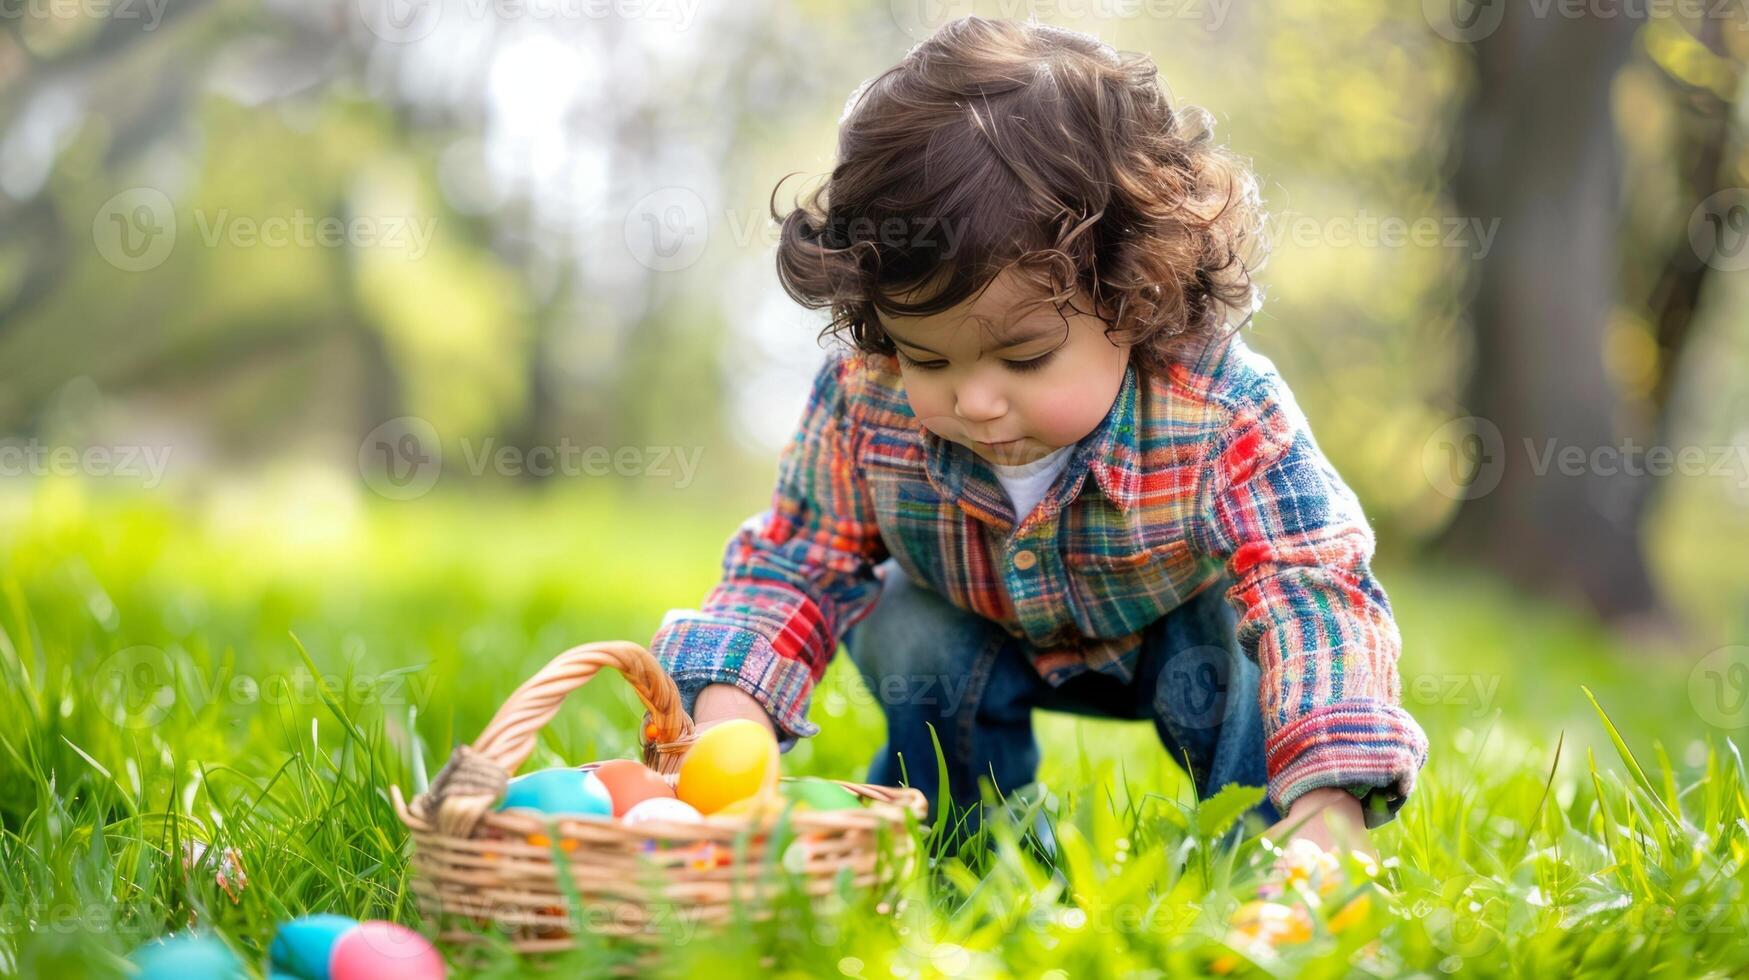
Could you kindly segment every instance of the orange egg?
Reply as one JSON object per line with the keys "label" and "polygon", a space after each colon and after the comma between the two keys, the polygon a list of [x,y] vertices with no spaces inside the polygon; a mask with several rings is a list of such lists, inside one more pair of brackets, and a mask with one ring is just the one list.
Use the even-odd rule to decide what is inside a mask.
{"label": "orange egg", "polygon": [[599,763],[592,771],[607,788],[612,804],[612,812],[615,817],[623,817],[626,812],[638,803],[651,798],[675,798],[675,791],[663,780],[662,776],[635,760],[617,759]]}
{"label": "orange egg", "polygon": [[735,719],[712,726],[700,733],[681,762],[676,789],[678,797],[708,815],[732,803],[765,790],[776,790],[779,773],[779,750],[775,736],[763,724],[747,719]]}

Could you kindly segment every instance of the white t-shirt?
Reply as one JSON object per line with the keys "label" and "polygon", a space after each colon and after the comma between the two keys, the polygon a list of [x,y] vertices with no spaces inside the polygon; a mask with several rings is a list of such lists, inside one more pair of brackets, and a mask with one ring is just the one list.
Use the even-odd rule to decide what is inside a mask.
{"label": "white t-shirt", "polygon": [[1076,447],[1072,445],[1062,447],[1035,461],[1016,465],[989,464],[1014,505],[1017,523],[1024,520],[1048,491],[1058,477],[1067,467],[1072,450]]}

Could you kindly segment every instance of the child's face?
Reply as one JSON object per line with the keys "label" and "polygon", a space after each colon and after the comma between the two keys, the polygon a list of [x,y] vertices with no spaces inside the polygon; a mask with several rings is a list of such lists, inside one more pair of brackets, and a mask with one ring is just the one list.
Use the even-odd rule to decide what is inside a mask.
{"label": "child's face", "polygon": [[1098,426],[1109,410],[1124,377],[1130,348],[1105,337],[1106,322],[1091,314],[1091,299],[1082,291],[1062,310],[1027,295],[1011,271],[1002,272],[984,289],[952,309],[925,317],[881,317],[882,326],[898,348],[901,373],[911,409],[926,428],[947,440],[964,445],[991,463],[1016,464],[1033,461],[1060,447],[1074,444]]}

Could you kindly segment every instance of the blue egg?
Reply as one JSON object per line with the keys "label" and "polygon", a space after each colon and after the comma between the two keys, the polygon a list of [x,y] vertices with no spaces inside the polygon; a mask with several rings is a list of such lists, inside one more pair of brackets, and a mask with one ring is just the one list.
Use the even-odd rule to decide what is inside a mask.
{"label": "blue egg", "polygon": [[504,799],[499,805],[499,809],[522,808],[549,814],[611,815],[612,811],[611,799],[605,784],[592,772],[568,768],[553,768],[534,772],[510,781]]}
{"label": "blue egg", "polygon": [[302,980],[328,980],[331,951],[341,936],[360,924],[356,919],[336,914],[314,914],[293,919],[279,925],[270,948],[270,961],[274,967]]}
{"label": "blue egg", "polygon": [[172,935],[139,947],[128,957],[136,968],[134,980],[246,980],[248,975],[238,957],[222,942],[208,934],[184,934]]}

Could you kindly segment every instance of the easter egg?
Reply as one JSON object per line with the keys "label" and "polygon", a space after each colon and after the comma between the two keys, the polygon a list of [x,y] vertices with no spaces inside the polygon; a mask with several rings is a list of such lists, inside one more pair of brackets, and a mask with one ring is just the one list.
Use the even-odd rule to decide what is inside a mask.
{"label": "easter egg", "polygon": [[781,854],[780,863],[785,870],[793,874],[801,874],[805,872],[810,855],[810,849],[803,840],[795,840],[790,843]]}
{"label": "easter egg", "polygon": [[775,736],[763,724],[747,719],[734,719],[710,727],[699,734],[681,763],[676,790],[678,798],[691,804],[702,813],[710,814],[733,802],[753,795],[761,790],[775,787],[779,772],[779,752]]}
{"label": "easter egg", "polygon": [[626,811],[621,819],[626,825],[630,826],[652,821],[666,821],[682,823],[698,822],[702,817],[697,809],[688,803],[672,797],[652,797],[636,804]]}
{"label": "easter egg", "polygon": [[621,817],[634,806],[645,800],[655,798],[675,798],[675,792],[659,774],[636,760],[622,759],[602,762],[592,772],[605,785],[611,799],[613,815]]}
{"label": "easter egg", "polygon": [[132,976],[138,980],[245,980],[249,975],[235,954],[221,941],[211,935],[184,933],[166,937],[139,947],[128,957],[136,969]]}
{"label": "easter egg", "polygon": [[341,936],[359,925],[358,920],[338,914],[316,914],[296,918],[282,924],[277,929],[270,948],[270,962],[276,968],[306,980],[329,980],[328,967],[333,949]]}
{"label": "easter egg", "polygon": [[391,922],[374,920],[362,923],[342,936],[333,949],[329,975],[334,980],[443,980],[448,971],[441,956],[424,936]]}
{"label": "easter egg", "polygon": [[609,815],[613,806],[606,787],[594,773],[570,768],[554,768],[537,771],[509,781],[504,799],[498,806],[499,810],[518,809],[533,810],[545,814]]}
{"label": "easter egg", "polygon": [[763,823],[774,822],[787,808],[792,812],[810,809],[805,802],[788,800],[774,791],[766,789],[723,806],[709,816],[714,817],[744,818]]}
{"label": "easter egg", "polygon": [[234,903],[240,902],[240,893],[247,884],[248,880],[241,863],[241,854],[234,848],[224,848],[220,850],[209,850],[205,842],[191,839],[183,841],[182,862],[184,869],[192,872],[203,868]]}
{"label": "easter egg", "polygon": [[833,781],[813,777],[786,781],[780,783],[780,792],[788,799],[805,803],[814,810],[827,811],[857,808],[862,805],[861,800],[856,794]]}

